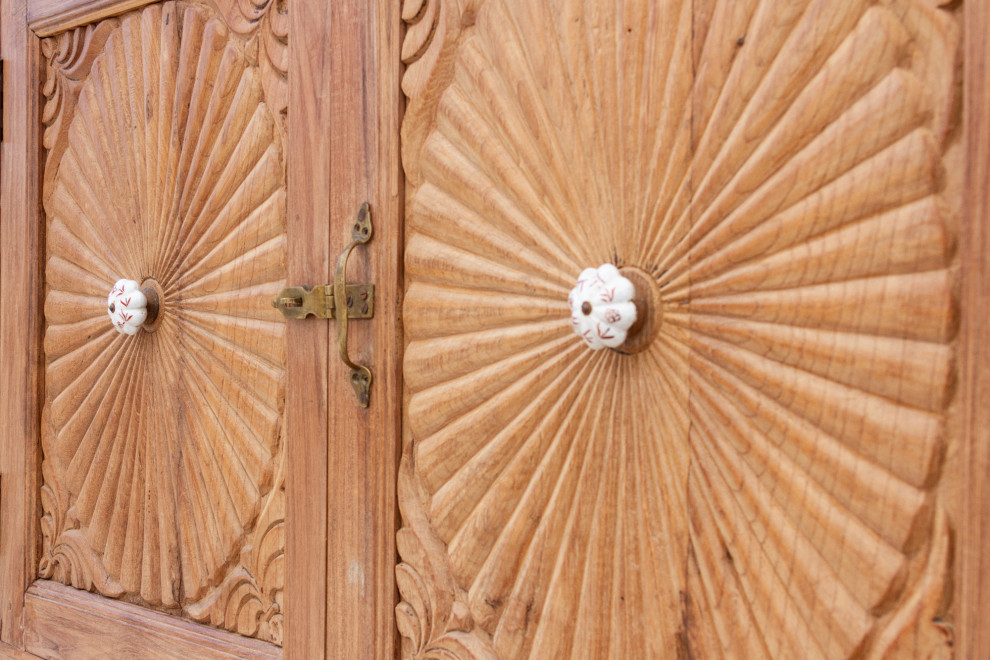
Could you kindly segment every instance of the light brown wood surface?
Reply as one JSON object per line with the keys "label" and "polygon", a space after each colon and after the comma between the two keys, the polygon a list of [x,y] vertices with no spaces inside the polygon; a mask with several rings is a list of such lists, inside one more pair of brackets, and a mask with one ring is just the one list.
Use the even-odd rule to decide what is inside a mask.
{"label": "light brown wood surface", "polygon": [[[543,0],[278,1],[0,0],[0,55],[5,61],[5,134],[0,159],[0,657],[110,657],[114,656],[335,658],[986,657],[990,652],[988,539],[990,501],[987,214],[990,64],[985,3],[924,0],[635,0],[619,3]],[[567,294],[582,269],[608,262],[634,270],[660,287],[657,336],[640,354],[590,353],[568,327]],[[351,256],[347,282],[376,284],[376,318],[349,324],[351,357],[374,372],[370,409],[359,408],[337,351],[334,321],[283,322],[267,303],[282,284],[328,284],[359,205],[370,201],[376,237]],[[106,290],[128,258],[138,279],[171,262],[164,325],[130,345],[97,323]],[[201,124],[223,146],[212,159],[170,150],[165,135],[205,107],[226,108]],[[147,214],[182,177],[205,182],[178,203],[189,212]],[[192,81],[209,79],[213,105],[186,102]],[[127,219],[148,217],[166,240],[152,240]]]}
{"label": "light brown wood surface", "polygon": [[281,657],[278,647],[246,637],[197,625],[165,614],[150,613],[143,608],[49,582],[39,582],[27,593],[26,606],[31,624],[25,634],[25,646],[31,654],[44,658],[77,658],[81,659],[118,658],[204,659],[208,658],[273,659]]}
{"label": "light brown wood surface", "polygon": [[961,299],[963,318],[960,354],[960,391],[963,446],[959,450],[963,466],[958,559],[956,563],[956,577],[959,587],[958,623],[957,630],[959,658],[981,658],[990,655],[990,537],[990,257],[990,102],[990,42],[985,37],[985,28],[990,22],[990,8],[987,3],[969,2],[965,4],[965,87],[966,219],[961,232],[960,252],[963,281]]}
{"label": "light brown wood surface", "polygon": [[13,90],[27,90],[35,80],[40,65],[39,46],[24,29],[25,1],[4,2],[0,25],[0,54],[4,69],[4,137],[0,150],[0,421],[0,486],[0,594],[0,642],[21,646],[23,594],[34,577],[37,564],[37,549],[40,532],[35,512],[39,509],[37,476],[40,469],[38,416],[39,350],[42,293],[38,259],[41,226],[38,206],[40,179],[40,115],[33,97]]}
{"label": "light brown wood surface", "polygon": [[373,321],[349,323],[349,354],[356,363],[370,365],[374,377],[369,408],[359,408],[335,346],[336,329],[331,326],[329,427],[328,476],[327,635],[325,657],[376,659],[394,657],[396,632],[392,612],[395,603],[394,538],[396,519],[395,488],[400,401],[399,322],[401,231],[398,143],[399,92],[398,81],[398,5],[393,2],[329,2],[330,110],[330,254],[334,260],[350,241],[350,229],[362,201],[370,202],[375,235],[369,244],[355,250],[348,262],[347,282],[374,282],[377,302]]}
{"label": "light brown wood surface", "polygon": [[[326,610],[327,502],[323,495],[327,489],[328,390],[330,337],[326,323],[291,323],[287,325],[288,358],[287,413],[287,437],[292,438],[287,447],[288,472],[287,477],[288,521],[286,592],[286,625],[285,654],[287,658],[321,658],[325,648]],[[329,90],[328,6],[324,3],[297,3],[290,12],[289,106],[293,109],[288,131],[291,158],[287,162],[287,182],[289,191],[287,272],[290,283],[313,285],[326,282],[334,259],[327,251],[330,229],[327,220],[329,212],[329,114],[326,100]]]}
{"label": "light brown wood surface", "polygon": [[[406,0],[403,89],[410,99],[402,130],[406,176],[404,449],[399,478],[399,623],[405,657],[919,657],[951,654],[952,537],[958,521],[954,485],[959,477],[942,460],[960,448],[951,418],[956,393],[959,265],[956,247],[963,215],[960,114],[961,12],[929,2],[671,2],[585,3]],[[570,329],[567,296],[583,269],[606,263],[638,269],[659,283],[663,321],[654,343],[637,355],[589,351]]]}
{"label": "light brown wood surface", "polygon": [[[41,47],[48,61],[44,108],[46,161],[43,194],[46,217],[45,278],[45,407],[43,419],[43,549],[38,575],[114,597],[125,597],[278,644],[282,642],[285,524],[284,478],[285,324],[265,305],[285,283],[284,73],[270,65],[286,22],[274,5],[247,17],[233,3],[218,6],[157,4],[44,40]],[[108,286],[120,279],[155,280],[162,289],[160,320],[153,331],[121,336],[107,321],[103,307]]]}

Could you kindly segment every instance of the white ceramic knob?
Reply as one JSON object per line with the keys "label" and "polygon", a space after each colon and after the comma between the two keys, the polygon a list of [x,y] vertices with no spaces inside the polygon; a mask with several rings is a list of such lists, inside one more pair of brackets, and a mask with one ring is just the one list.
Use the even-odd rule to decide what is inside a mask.
{"label": "white ceramic knob", "polygon": [[135,335],[147,319],[148,313],[147,309],[148,301],[138,282],[132,280],[122,279],[115,283],[108,297],[108,313],[113,324],[118,332],[129,335]]}
{"label": "white ceramic knob", "polygon": [[587,268],[580,274],[577,284],[569,296],[572,329],[594,350],[619,347],[625,342],[628,330],[636,321],[637,311],[633,300],[636,294],[633,284],[619,273],[618,269],[612,264],[606,264],[596,268]]}

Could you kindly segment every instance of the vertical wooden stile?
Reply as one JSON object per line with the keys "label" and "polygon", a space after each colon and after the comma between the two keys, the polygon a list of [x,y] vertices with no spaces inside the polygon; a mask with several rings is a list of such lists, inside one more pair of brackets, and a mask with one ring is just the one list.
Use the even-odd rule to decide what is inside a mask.
{"label": "vertical wooden stile", "polygon": [[959,603],[959,658],[984,658],[990,656],[990,609],[985,605],[990,594],[990,490],[990,373],[986,370],[990,362],[990,258],[990,143],[990,46],[985,37],[986,26],[990,23],[990,7],[980,2],[965,2],[964,108],[966,164],[966,219],[963,225],[960,256],[963,273],[960,389],[962,410],[964,485],[959,554],[956,570],[957,582],[960,586]]}
{"label": "vertical wooden stile", "polygon": [[332,3],[330,22],[331,76],[330,115],[331,145],[330,254],[338,255],[350,240],[350,226],[362,202],[371,202],[374,239],[352,255],[348,282],[370,282],[376,285],[376,309],[373,321],[350,324],[350,358],[361,364],[370,364],[373,374],[370,408],[360,409],[347,378],[348,371],[336,356],[335,328],[331,326],[330,351],[330,431],[328,469],[327,657],[386,658],[394,656],[394,583],[395,477],[400,389],[398,320],[401,230],[398,142],[398,3],[351,1]]}
{"label": "vertical wooden stile", "polygon": [[37,511],[38,359],[41,308],[41,287],[38,274],[39,241],[38,200],[39,133],[38,98],[26,92],[38,81],[39,42],[26,28],[26,1],[4,0],[0,38],[0,56],[4,61],[5,73],[4,88],[13,92],[6,95],[3,111],[7,132],[3,145],[0,184],[0,307],[0,431],[0,471],[4,476],[5,495],[0,516],[4,533],[0,541],[0,622],[0,641],[19,647],[22,643],[23,592],[34,578],[37,564]]}
{"label": "vertical wooden stile", "polygon": [[[327,411],[328,341],[330,328],[326,322],[294,322],[287,325],[288,359],[287,416],[287,584],[285,658],[317,658],[323,654],[325,611],[327,537],[326,518]],[[331,42],[328,32],[330,8],[328,3],[294,3],[290,9],[288,149],[287,153],[288,219],[287,275],[289,282],[315,284],[332,281],[332,258],[327,249],[329,238],[330,123],[329,104]]]}

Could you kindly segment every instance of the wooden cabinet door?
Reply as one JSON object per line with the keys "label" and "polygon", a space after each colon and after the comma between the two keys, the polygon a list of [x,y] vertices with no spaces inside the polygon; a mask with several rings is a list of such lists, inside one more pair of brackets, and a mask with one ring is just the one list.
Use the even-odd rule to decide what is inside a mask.
{"label": "wooden cabinet door", "polygon": [[[963,204],[968,145],[963,127],[963,8],[957,3],[898,0],[555,2],[539,0],[405,0],[402,87],[409,100],[402,126],[402,160],[406,176],[403,448],[397,486],[400,510],[397,620],[404,658],[948,657],[958,635],[974,658],[980,624],[961,610],[985,571],[959,575],[953,538],[967,541],[970,568],[986,496],[965,489],[968,459],[983,453],[986,433],[973,423],[973,380],[980,354],[960,349],[960,324],[981,313],[972,294],[986,268],[965,242],[982,220]],[[611,263],[633,278],[649,322],[632,345],[594,352],[572,330],[569,294],[584,270]]]}
{"label": "wooden cabinet door", "polygon": [[[276,0],[253,3],[205,2],[3,2],[6,115],[2,233],[4,407],[2,641],[43,657],[282,657],[317,657],[325,651],[326,471],[327,418],[313,413],[327,408],[326,330],[315,326],[289,327],[270,303],[289,279],[309,285],[327,281],[329,265],[327,182],[318,178],[330,131],[311,92],[328,83],[329,70],[317,56],[326,49],[328,19],[317,7],[292,18],[293,3]],[[159,315],[132,336],[117,333],[108,313],[108,292],[123,278],[157,292]],[[289,54],[296,23],[302,46]]]}

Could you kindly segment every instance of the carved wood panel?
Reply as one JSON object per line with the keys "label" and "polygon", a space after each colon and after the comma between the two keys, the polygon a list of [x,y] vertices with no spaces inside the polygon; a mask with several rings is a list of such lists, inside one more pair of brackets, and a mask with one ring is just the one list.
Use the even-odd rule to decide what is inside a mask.
{"label": "carved wood panel", "polygon": [[[404,446],[398,486],[402,518],[397,575],[402,601],[396,609],[405,657],[779,657],[923,656],[951,653],[951,504],[943,458],[956,448],[951,424],[958,318],[955,244],[959,219],[959,27],[956,12],[929,0],[744,0],[595,2],[530,0],[405,0],[403,165],[407,174]],[[568,292],[583,269],[606,263],[638,269],[656,280],[663,318],[655,340],[641,353],[591,352],[569,328]]]}
{"label": "carved wood panel", "polygon": [[[287,36],[286,5],[280,0],[246,3],[223,0],[213,3],[167,1],[43,40],[42,47],[47,64],[44,91],[45,324],[45,403],[42,434],[43,462],[41,576],[281,644],[285,500],[284,404],[286,351],[284,326],[267,304],[285,280],[286,210],[285,169]],[[161,317],[154,330],[129,337],[115,333],[106,315],[106,294],[118,279],[157,280],[163,292]]]}

